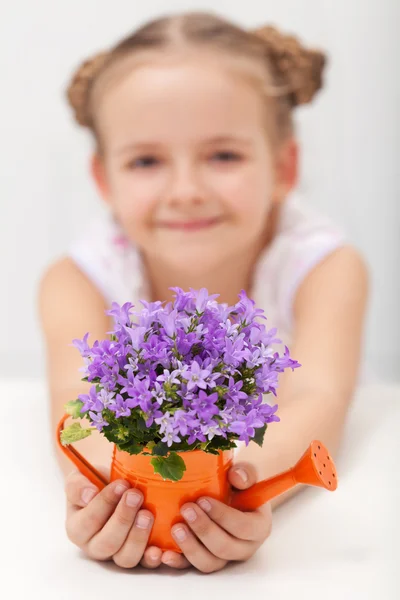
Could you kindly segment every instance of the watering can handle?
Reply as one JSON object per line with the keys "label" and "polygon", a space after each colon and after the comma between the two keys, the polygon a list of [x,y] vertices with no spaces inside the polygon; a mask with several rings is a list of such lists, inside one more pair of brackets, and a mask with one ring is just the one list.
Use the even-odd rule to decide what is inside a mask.
{"label": "watering can handle", "polygon": [[57,427],[57,440],[58,446],[68,459],[72,461],[83,475],[88,478],[91,482],[100,489],[103,489],[108,483],[107,479],[88,462],[75,448],[70,445],[63,445],[61,442],[61,432],[63,431],[65,422],[70,418],[70,414],[65,414],[61,419]]}

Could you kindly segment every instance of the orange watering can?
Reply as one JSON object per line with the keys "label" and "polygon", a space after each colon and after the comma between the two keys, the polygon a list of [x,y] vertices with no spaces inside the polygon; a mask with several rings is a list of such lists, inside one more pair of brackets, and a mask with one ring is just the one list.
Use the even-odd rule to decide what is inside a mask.
{"label": "orange watering can", "polygon": [[[234,491],[228,481],[227,472],[233,463],[233,450],[223,451],[216,455],[199,450],[177,453],[185,461],[186,469],[181,480],[177,481],[163,480],[159,474],[155,473],[151,462],[151,456],[142,454],[132,455],[114,448],[109,480],[124,479],[143,493],[144,499],[142,507],[151,511],[155,518],[148,544],[158,546],[162,551],[171,550],[182,552],[171,535],[171,527],[182,520],[180,513],[180,507],[187,502],[192,502],[202,495],[212,497],[242,511],[251,511],[299,484],[322,487],[330,491],[336,490],[338,483],[337,472],[331,456],[321,441],[313,441],[295,466],[277,475],[259,482],[244,491]],[[57,428],[57,442],[61,450],[94,485],[101,489],[110,482],[100,473],[71,445],[62,446],[60,438],[66,420],[71,417],[67,413],[61,420]]]}

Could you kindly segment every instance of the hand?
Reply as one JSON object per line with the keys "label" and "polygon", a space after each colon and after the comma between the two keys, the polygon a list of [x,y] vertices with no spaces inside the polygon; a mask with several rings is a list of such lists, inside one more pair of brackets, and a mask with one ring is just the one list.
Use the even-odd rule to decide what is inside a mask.
{"label": "hand", "polygon": [[[100,491],[85,477],[80,472],[73,472],[66,478],[67,512],[66,528],[69,539],[80,548],[91,558],[102,561],[111,560],[120,567],[131,568],[139,565],[151,569],[159,567],[161,563],[162,550],[154,546],[146,547],[154,519],[153,514],[147,510],[139,510],[144,497],[140,491],[131,489],[129,483],[123,480],[116,480]],[[135,507],[131,501],[138,497],[139,501]]]}
{"label": "hand", "polygon": [[[230,561],[244,561],[249,559],[270,535],[272,524],[272,518],[271,507],[269,502],[253,512],[242,512],[212,498],[202,497],[194,503],[187,503],[181,507],[181,513],[185,519],[187,524],[179,523],[175,524],[171,531],[183,554],[170,551],[163,552],[162,562],[174,568],[184,569],[192,565],[204,573],[209,573],[220,570]],[[244,462],[234,464],[228,472],[228,478],[232,486],[240,490],[249,488],[257,481],[256,470],[252,464]],[[243,481],[237,471],[240,467],[247,475],[247,481]],[[210,510],[201,502],[205,500],[209,502]],[[186,535],[184,539],[179,539],[179,533]],[[191,515],[196,516],[195,520],[191,520]],[[189,509],[189,514],[184,513]]]}

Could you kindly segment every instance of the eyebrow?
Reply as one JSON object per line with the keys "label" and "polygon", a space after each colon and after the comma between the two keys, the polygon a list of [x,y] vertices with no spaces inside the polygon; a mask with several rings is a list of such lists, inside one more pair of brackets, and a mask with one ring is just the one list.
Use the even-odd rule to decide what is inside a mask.
{"label": "eyebrow", "polygon": [[[204,139],[202,142],[203,145],[211,145],[221,143],[236,143],[242,145],[251,146],[253,143],[253,139],[240,136],[228,135],[220,135],[208,139]],[[121,147],[116,149],[116,154],[121,155],[133,150],[149,151],[154,149],[154,147],[163,145],[158,142],[154,141],[138,141],[136,142],[130,143]]]}

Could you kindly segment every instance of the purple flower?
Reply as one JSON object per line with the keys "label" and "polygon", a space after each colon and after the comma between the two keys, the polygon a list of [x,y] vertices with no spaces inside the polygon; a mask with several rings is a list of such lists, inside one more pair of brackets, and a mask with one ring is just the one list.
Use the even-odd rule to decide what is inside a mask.
{"label": "purple flower", "polygon": [[258,410],[259,415],[263,418],[264,422],[268,423],[271,422],[279,422],[280,418],[276,415],[274,414],[277,410],[278,409],[278,405],[271,406],[265,403],[264,403],[262,404],[261,404]]}
{"label": "purple flower", "polygon": [[146,327],[135,326],[137,327],[126,327],[124,328],[126,332],[129,336],[131,341],[131,344],[134,350],[139,351],[143,344],[144,338],[146,331]]}
{"label": "purple flower", "polygon": [[240,436],[239,440],[243,440],[248,444],[250,438],[254,437],[255,433],[255,428],[259,428],[264,426],[264,423],[258,415],[258,411],[254,409],[249,412],[247,416],[242,419],[232,422],[229,427],[229,431],[236,433]]}
{"label": "purple flower", "polygon": [[89,415],[91,419],[91,424],[95,426],[99,431],[102,431],[103,427],[107,426],[110,424],[108,422],[104,420],[102,414],[100,413],[97,414],[91,411],[89,411]]}
{"label": "purple flower", "polygon": [[111,310],[106,311],[106,314],[112,316],[114,319],[116,324],[123,326],[127,325],[130,321],[130,312],[134,305],[129,302],[125,303],[122,307],[117,303],[113,301]]}
{"label": "purple flower", "polygon": [[89,394],[82,394],[78,396],[78,399],[82,401],[83,405],[81,409],[81,413],[85,413],[89,411],[93,411],[100,412],[102,411],[104,407],[102,402],[98,397],[95,385],[90,388]]}
{"label": "purple flower", "polygon": [[116,393],[108,391],[104,388],[102,389],[101,389],[97,396],[99,401],[100,401],[105,408],[109,406],[112,401],[112,400]]}
{"label": "purple flower", "polygon": [[203,313],[207,306],[209,302],[211,302],[220,296],[217,294],[211,295],[209,296],[207,288],[203,288],[196,292],[192,288],[191,291],[196,295],[195,306],[197,313]]}
{"label": "purple flower", "polygon": [[186,436],[191,422],[193,418],[186,410],[178,409],[173,416],[173,429],[178,431],[182,436]]}
{"label": "purple flower", "polygon": [[239,380],[236,384],[233,377],[229,377],[228,393],[231,398],[238,401],[245,399],[247,399],[248,395],[244,392],[240,391],[243,386],[243,380]]}
{"label": "purple flower", "polygon": [[191,426],[191,431],[187,441],[190,446],[192,444],[197,440],[203,443],[207,441],[207,439],[203,432],[202,432],[200,423],[196,426]]}
{"label": "purple flower", "polygon": [[[287,368],[291,368],[293,372],[293,370],[301,366],[302,365],[295,360],[290,358],[290,354],[289,350],[287,346],[285,346],[284,356],[279,356],[279,354],[277,351],[274,355],[273,363],[273,367],[276,371],[283,372]],[[272,368],[272,363],[271,366]]]}
{"label": "purple flower", "polygon": [[110,404],[108,408],[115,413],[116,418],[125,417],[129,417],[131,414],[131,409],[129,406],[127,401],[123,399],[123,397],[118,393],[114,402]]}
{"label": "purple flower", "polygon": [[174,305],[177,311],[184,311],[187,306],[191,301],[194,295],[189,292],[185,293],[181,288],[177,287],[171,287],[170,290],[175,292],[175,300]]}
{"label": "purple flower", "polygon": [[250,349],[246,349],[243,353],[243,356],[246,360],[246,366],[249,368],[253,368],[258,366],[264,363],[266,359],[272,356],[274,352],[270,348],[266,348],[262,343],[261,345],[252,351]]}
{"label": "purple flower", "polygon": [[208,436],[209,441],[213,439],[215,435],[226,437],[226,435],[221,429],[219,424],[211,420],[209,424],[201,425],[201,430],[204,435]]}
{"label": "purple flower", "polygon": [[184,370],[183,376],[187,381],[187,389],[190,391],[198,387],[203,389],[207,389],[207,382],[204,380],[211,375],[211,371],[207,369],[201,369],[200,364],[195,360],[185,372]]}
{"label": "purple flower", "polygon": [[166,369],[164,369],[163,375],[159,375],[157,378],[157,381],[162,381],[166,384],[170,385],[177,384],[179,385],[181,383],[179,379],[177,379],[177,375],[179,374],[179,370],[175,370],[170,373],[170,371]]}
{"label": "purple flower", "polygon": [[236,309],[241,318],[242,321],[248,324],[252,323],[256,317],[260,317],[265,318],[264,314],[264,310],[255,308],[255,302],[247,296],[245,291],[243,290],[239,293],[240,301],[237,305]]}
{"label": "purple flower", "polygon": [[184,330],[178,330],[177,335],[176,343],[178,352],[183,355],[187,355],[190,351],[192,347],[197,341],[197,337],[194,332],[188,333]]}
{"label": "purple flower", "polygon": [[176,332],[176,327],[177,311],[176,309],[167,314],[162,312],[158,313],[158,319],[164,328],[165,332],[167,336],[172,338]]}
{"label": "purple flower", "polygon": [[156,400],[159,405],[161,406],[166,399],[166,395],[163,387],[157,382],[154,383],[154,388],[151,393],[152,393],[152,397]]}
{"label": "purple flower", "polygon": [[90,333],[86,333],[83,338],[83,340],[75,339],[74,339],[72,343],[79,351],[83,358],[84,357],[88,357],[90,354],[91,350],[87,342],[88,337]]}
{"label": "purple flower", "polygon": [[146,427],[150,427],[157,418],[162,418],[164,413],[160,410],[159,409],[159,405],[156,403],[152,403],[151,401],[147,401],[145,410],[142,408],[143,411],[145,416],[146,426]]}
{"label": "purple flower", "polygon": [[203,390],[200,390],[198,397],[192,400],[191,405],[191,409],[195,411],[202,420],[208,420],[214,415],[218,414],[219,410],[216,404],[218,398],[218,394],[214,393],[208,396]]}
{"label": "purple flower", "polygon": [[159,426],[160,424],[159,433],[161,434],[165,432],[173,429],[173,418],[171,418],[170,413],[168,410],[167,412],[163,414],[164,415],[156,418],[155,417],[155,421]]}
{"label": "purple flower", "polygon": [[226,341],[224,357],[224,361],[227,365],[238,366],[240,362],[243,357],[243,336],[242,334],[233,341],[227,337]]}
{"label": "purple flower", "polygon": [[149,359],[155,362],[155,363],[160,362],[160,363],[164,362],[168,363],[169,358],[168,345],[166,342],[160,340],[159,336],[154,334],[149,337],[147,341],[142,344],[143,354],[143,359]]}
{"label": "purple flower", "polygon": [[178,443],[181,441],[176,431],[170,430],[165,432],[165,436],[161,439],[162,442],[166,442],[168,446],[171,446],[174,442]]}
{"label": "purple flower", "polygon": [[133,374],[138,370],[138,358],[136,357],[130,357],[128,358],[128,362],[125,366],[124,364],[124,369]]}

